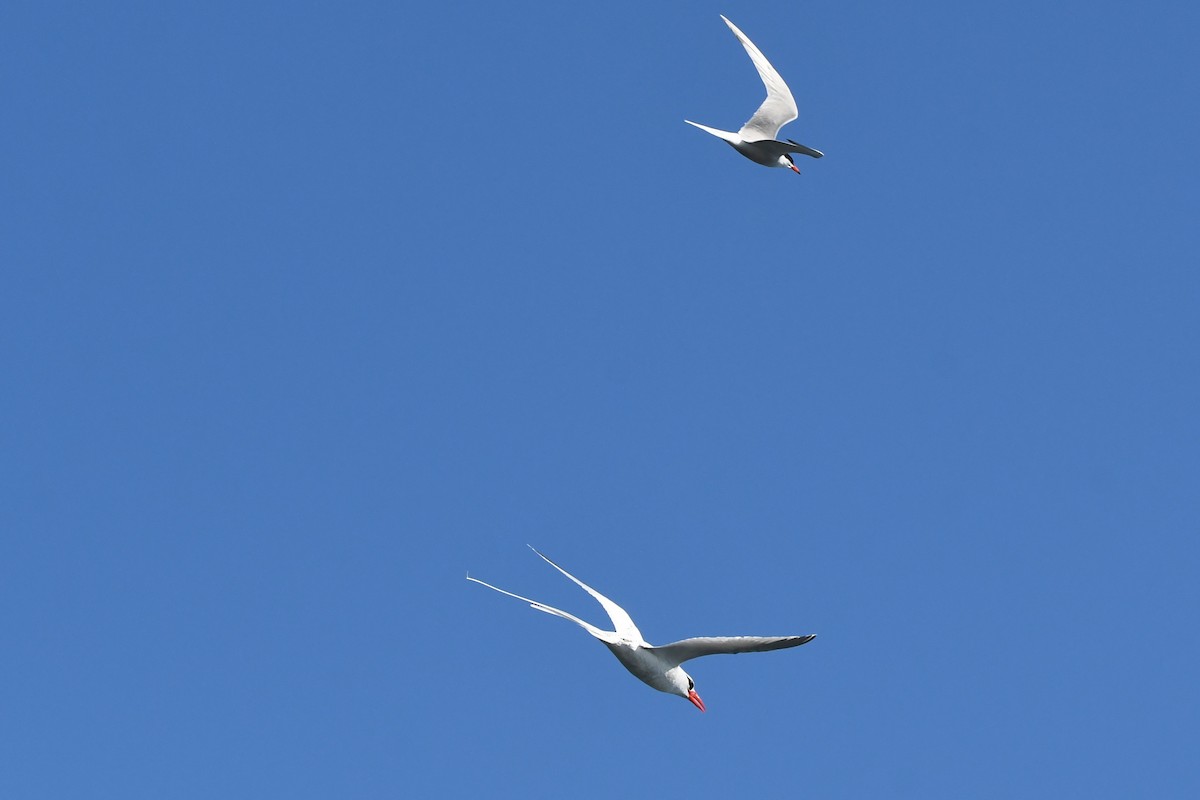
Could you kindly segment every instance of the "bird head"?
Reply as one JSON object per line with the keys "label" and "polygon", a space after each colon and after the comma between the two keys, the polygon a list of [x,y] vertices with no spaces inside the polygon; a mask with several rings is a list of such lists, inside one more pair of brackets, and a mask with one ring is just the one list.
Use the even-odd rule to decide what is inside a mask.
{"label": "bird head", "polygon": [[702,712],[706,710],[703,702],[695,690],[693,679],[680,667],[676,666],[666,673],[675,693],[687,699]]}
{"label": "bird head", "polygon": [[789,154],[784,154],[779,157],[779,166],[791,169],[793,171],[797,174],[801,174],[799,169],[796,167],[792,158]]}

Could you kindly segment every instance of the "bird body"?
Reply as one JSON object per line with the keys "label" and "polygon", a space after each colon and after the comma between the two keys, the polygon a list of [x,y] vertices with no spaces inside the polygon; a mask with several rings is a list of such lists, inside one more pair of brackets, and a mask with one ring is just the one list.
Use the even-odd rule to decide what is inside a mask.
{"label": "bird body", "polygon": [[816,635],[773,637],[700,637],[687,639],[657,647],[647,642],[624,609],[575,577],[532,547],[536,554],[595,598],[607,612],[614,627],[613,631],[602,630],[566,612],[491,585],[468,575],[467,579],[506,595],[528,603],[535,609],[573,621],[605,644],[628,671],[654,689],[686,698],[702,711],[706,708],[695,690],[693,679],[680,667],[683,662],[706,655],[766,651],[799,646],[812,640]]}
{"label": "bird body", "polygon": [[821,159],[822,152],[790,140],[781,141],[777,138],[782,127],[798,117],[798,109],[790,90],[779,74],[755,45],[732,22],[722,15],[721,17],[743,45],[755,66],[767,91],[767,97],[752,117],[735,133],[714,128],[687,120],[685,122],[722,139],[747,158],[764,166],[788,168],[799,174],[790,154],[798,153]]}

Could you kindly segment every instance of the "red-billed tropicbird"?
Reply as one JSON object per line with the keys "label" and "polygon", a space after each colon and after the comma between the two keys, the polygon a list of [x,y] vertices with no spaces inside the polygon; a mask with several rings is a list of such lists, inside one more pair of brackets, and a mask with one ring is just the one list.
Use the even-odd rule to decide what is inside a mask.
{"label": "red-billed tropicbird", "polygon": [[467,575],[467,579],[514,598],[527,602],[535,609],[573,621],[607,646],[624,666],[634,675],[654,689],[686,698],[703,712],[706,707],[696,692],[693,680],[680,666],[684,662],[706,655],[769,651],[802,645],[815,638],[815,634],[797,636],[765,637],[750,636],[689,638],[662,646],[653,646],[646,641],[625,610],[566,571],[531,546],[535,553],[597,600],[603,607],[613,623],[615,631],[604,631],[564,611],[507,591]]}

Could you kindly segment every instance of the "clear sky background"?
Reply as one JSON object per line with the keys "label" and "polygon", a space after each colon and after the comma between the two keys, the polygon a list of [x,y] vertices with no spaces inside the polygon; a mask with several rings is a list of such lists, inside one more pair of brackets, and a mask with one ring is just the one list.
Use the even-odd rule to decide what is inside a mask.
{"label": "clear sky background", "polygon": [[[1200,541],[1200,104],[1195,2],[513,3],[6,2],[0,12],[0,262],[0,468],[1,796],[14,798],[814,796],[824,798],[1197,797]],[[602,609],[525,548],[529,542],[624,606],[653,643],[702,634],[820,634],[800,650],[700,660],[689,666],[709,712],[640,684],[582,630],[463,580],[465,572],[603,623]],[[737,130],[764,96],[758,76],[718,13],[738,23],[789,81],[802,113],[783,133],[827,153],[795,173],[758,167],[682,119]]]}

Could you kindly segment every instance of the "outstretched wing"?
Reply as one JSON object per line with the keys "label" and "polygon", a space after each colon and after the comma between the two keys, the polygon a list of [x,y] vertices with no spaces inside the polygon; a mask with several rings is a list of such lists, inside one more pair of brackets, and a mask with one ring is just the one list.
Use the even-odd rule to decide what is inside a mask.
{"label": "outstretched wing", "polygon": [[779,130],[786,124],[796,119],[798,115],[798,109],[789,88],[782,78],[756,46],[728,18],[720,16],[740,41],[754,64],[767,90],[767,98],[753,115],[738,132],[743,140],[749,142],[777,139]]}
{"label": "outstretched wing", "polygon": [[797,152],[815,158],[820,158],[824,156],[823,152],[799,143],[791,139],[786,140],[794,147],[787,152]]}
{"label": "outstretched wing", "polygon": [[627,612],[615,603],[569,573],[530,545],[530,549],[565,576],[582,588],[600,603],[611,619],[618,637],[639,644],[646,644],[644,639]]}
{"label": "outstretched wing", "polygon": [[815,638],[815,634],[799,636],[769,637],[743,636],[735,637],[700,637],[687,639],[661,646],[648,648],[676,666],[682,663],[699,657],[716,654],[733,654],[751,652],[763,652],[794,647],[805,644]]}
{"label": "outstretched wing", "polygon": [[820,159],[824,155],[822,152],[790,140],[786,141],[764,140],[756,143],[756,147],[774,159],[786,153],[799,153]]}

